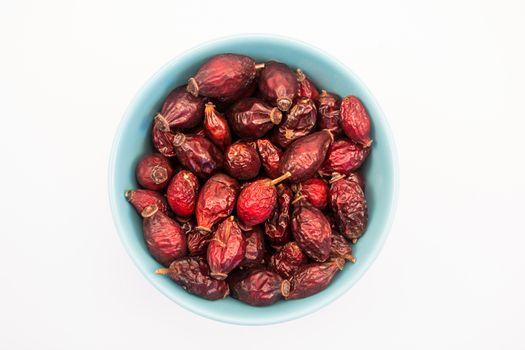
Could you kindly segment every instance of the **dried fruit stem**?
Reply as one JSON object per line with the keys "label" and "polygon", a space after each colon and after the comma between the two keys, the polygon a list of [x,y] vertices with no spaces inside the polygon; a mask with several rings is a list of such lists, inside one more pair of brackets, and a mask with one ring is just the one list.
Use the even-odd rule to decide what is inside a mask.
{"label": "dried fruit stem", "polygon": [[219,272],[215,272],[214,274],[213,272],[209,274],[211,275],[210,276],[218,280],[222,280],[226,279],[227,275],[227,274]]}
{"label": "dried fruit stem", "polygon": [[282,112],[276,107],[271,110],[269,118],[273,124],[277,125],[281,122],[282,118]]}
{"label": "dried fruit stem", "polygon": [[346,177],[344,176],[346,175],[344,175],[337,173],[333,173],[332,176],[331,181],[330,179],[329,183],[332,184]]}
{"label": "dried fruit stem", "polygon": [[176,147],[178,147],[183,144],[186,138],[185,135],[179,132],[179,133],[176,134],[173,139],[173,145]]}
{"label": "dried fruit stem", "polygon": [[160,165],[156,165],[152,170],[151,175],[151,179],[152,179],[154,183],[159,184],[163,183],[167,180],[168,176],[168,172],[166,168]]}
{"label": "dried fruit stem", "polygon": [[166,275],[168,274],[170,270],[167,268],[160,268],[156,270],[155,269],[155,274],[162,275]]}
{"label": "dried fruit stem", "polygon": [[358,239],[356,238],[354,238],[351,240],[353,244],[356,244],[358,241]]}
{"label": "dried fruit stem", "polygon": [[258,69],[263,69],[265,66],[265,64],[263,63],[259,63],[261,64],[256,64],[255,67],[255,69],[260,70]]}
{"label": "dried fruit stem", "polygon": [[345,264],[345,260],[342,258],[336,258],[334,261],[337,266],[339,270],[343,270],[343,268]]}
{"label": "dried fruit stem", "polygon": [[280,289],[282,296],[286,298],[289,294],[290,290],[290,282],[287,280],[283,280],[281,284]]}
{"label": "dried fruit stem", "polygon": [[148,206],[141,212],[141,216],[144,218],[150,217],[155,214],[158,210],[158,209],[157,205],[153,204]]}
{"label": "dried fruit stem", "polygon": [[154,120],[158,123],[155,123],[155,126],[159,128],[159,130],[166,132],[170,131],[169,123],[167,122],[166,118],[159,113],[158,112],[154,118]]}
{"label": "dried fruit stem", "polygon": [[291,204],[295,204],[296,203],[302,199],[308,197],[305,195],[301,195],[297,197],[291,202]]}
{"label": "dried fruit stem", "polygon": [[194,96],[197,97],[199,92],[199,87],[197,81],[192,77],[188,80],[188,84],[186,88],[186,91],[190,93]]}
{"label": "dried fruit stem", "polygon": [[195,229],[198,230],[204,231],[207,232],[211,232],[211,229],[206,227],[200,226],[196,226]]}
{"label": "dried fruit stem", "polygon": [[296,71],[297,81],[300,82],[304,81],[306,77],[304,73],[303,73],[301,69],[298,68]]}
{"label": "dried fruit stem", "polygon": [[286,173],[277,178],[272,180],[271,183],[271,185],[275,185],[289,178],[292,174],[290,172],[286,172]]}
{"label": "dried fruit stem", "polygon": [[285,112],[289,110],[292,104],[292,100],[289,98],[281,98],[277,100],[277,105],[280,110]]}
{"label": "dried fruit stem", "polygon": [[133,200],[132,199],[133,191],[131,190],[129,190],[125,192],[125,198],[129,201]]}
{"label": "dried fruit stem", "polygon": [[356,261],[356,258],[350,254],[347,254],[343,257],[347,260],[353,263],[357,262]]}

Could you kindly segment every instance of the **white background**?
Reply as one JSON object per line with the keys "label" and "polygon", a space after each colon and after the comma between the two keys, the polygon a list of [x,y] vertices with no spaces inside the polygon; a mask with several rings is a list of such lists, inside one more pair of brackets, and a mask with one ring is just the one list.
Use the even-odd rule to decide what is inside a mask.
{"label": "white background", "polygon": [[[93,1],[4,1],[0,1],[0,161],[0,349],[267,349],[364,349],[525,348],[525,227],[524,85],[525,77],[525,3],[521,1],[333,1],[301,2],[269,1]],[[401,180],[399,206],[390,237],[372,268],[349,293],[321,311],[297,321],[266,327],[239,327],[207,320],[182,309],[159,293],[141,276],[123,249],[112,222],[107,197],[107,165],[112,138],[124,109],[142,84],[165,62],[187,49],[208,39],[245,32],[268,32],[299,38],[323,49],[345,62],[364,80],[380,102],[393,128],[400,156]]]}

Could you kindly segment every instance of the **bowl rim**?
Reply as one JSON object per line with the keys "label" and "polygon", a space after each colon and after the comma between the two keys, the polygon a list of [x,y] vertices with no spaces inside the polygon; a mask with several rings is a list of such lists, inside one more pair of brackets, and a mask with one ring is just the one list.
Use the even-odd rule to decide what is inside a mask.
{"label": "bowl rim", "polygon": [[[140,88],[133,96],[118,124],[111,148],[108,167],[108,196],[113,221],[121,242],[129,257],[137,268],[150,283],[165,296],[187,310],[206,318],[221,322],[239,325],[267,325],[285,322],[300,318],[313,313],[330,304],[349,291],[366,272],[375,261],[389,236],[397,208],[399,192],[399,163],[397,149],[391,127],[377,99],[359,77],[348,67],[338,59],[324,50],[298,39],[281,35],[254,33],[224,36],[205,41],[176,55],[159,68]],[[184,56],[191,55],[209,46],[225,43],[239,42],[256,39],[270,40],[274,42],[297,46],[316,55],[322,55],[340,69],[345,71],[369,96],[378,112],[381,123],[384,129],[388,146],[392,161],[392,198],[390,202],[390,211],[383,226],[384,234],[379,237],[370,254],[370,258],[362,265],[360,270],[356,271],[355,282],[339,289],[322,299],[306,308],[298,308],[292,312],[269,316],[263,320],[259,319],[251,321],[241,321],[227,314],[216,313],[204,308],[195,308],[170,295],[160,287],[153,278],[151,273],[143,269],[127,241],[128,239],[121,224],[121,220],[117,214],[117,199],[113,190],[115,183],[116,152],[123,136],[123,127],[131,117],[132,112],[136,107],[138,99],[153,82]]]}

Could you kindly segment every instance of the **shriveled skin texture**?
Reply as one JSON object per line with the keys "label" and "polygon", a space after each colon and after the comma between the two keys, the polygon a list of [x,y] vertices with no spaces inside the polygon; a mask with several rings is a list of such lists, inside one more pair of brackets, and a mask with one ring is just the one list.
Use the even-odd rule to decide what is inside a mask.
{"label": "shriveled skin texture", "polygon": [[235,206],[236,197],[239,190],[239,185],[236,180],[224,174],[218,174],[211,177],[204,185],[198,197],[195,213],[198,227],[208,231],[211,231],[213,225],[231,214]]}
{"label": "shriveled skin texture", "polygon": [[166,196],[171,209],[179,217],[185,218],[189,217],[194,213],[199,187],[198,179],[189,170],[181,170],[173,177],[167,189]]}
{"label": "shriveled skin texture", "polygon": [[360,186],[363,191],[364,192],[365,192],[366,186],[364,178],[359,172],[351,172],[347,177],[348,180],[351,181],[356,182]]}
{"label": "shriveled skin texture", "polygon": [[251,58],[247,56],[236,54],[227,53],[215,56],[210,59],[199,68],[194,78],[198,86],[198,94],[202,96],[227,98],[237,94],[252,83],[256,75],[255,61]]}
{"label": "shriveled skin texture", "polygon": [[173,170],[167,158],[160,154],[156,153],[152,153],[144,156],[138,163],[136,169],[136,178],[138,183],[143,187],[150,190],[160,190],[166,187],[173,173]]}
{"label": "shriveled skin texture", "polygon": [[298,196],[306,196],[306,200],[312,205],[317,208],[322,210],[325,209],[328,203],[329,191],[329,187],[327,183],[323,180],[318,178],[312,178],[304,181],[299,184]]}
{"label": "shriveled skin texture", "polygon": [[317,109],[313,101],[307,98],[300,98],[293,106],[278,128],[274,129],[273,138],[278,146],[285,148],[295,140],[301,137],[308,135],[312,131],[316,124],[317,118]]}
{"label": "shriveled skin texture", "polygon": [[338,225],[340,232],[348,239],[356,239],[362,236],[365,231],[368,219],[368,210],[365,195],[363,191],[358,183],[347,179],[340,179],[332,184],[330,191],[330,203],[332,211]]}
{"label": "shriveled skin texture", "polygon": [[265,100],[279,107],[280,110],[284,111],[288,111],[291,106],[292,102],[297,95],[298,87],[297,79],[293,71],[286,65],[282,63],[273,61],[265,62],[265,66],[261,73],[259,80],[259,90]]}
{"label": "shriveled skin texture", "polygon": [[333,143],[328,150],[326,158],[319,171],[322,176],[329,176],[336,172],[345,175],[359,168],[366,159],[370,151],[370,147],[365,147],[352,141],[342,139]]}
{"label": "shriveled skin texture", "polygon": [[231,144],[232,140],[231,132],[229,126],[225,117],[215,109],[214,105],[210,103],[207,103],[205,109],[204,126],[204,130],[207,137],[216,145],[222,149],[224,149]]}
{"label": "shriveled skin texture", "polygon": [[143,218],[143,231],[145,242],[150,253],[157,261],[167,267],[172,261],[185,255],[186,253],[186,238],[179,224],[161,211],[157,211],[153,215]]}
{"label": "shriveled skin texture", "polygon": [[139,214],[148,206],[152,205],[156,205],[160,211],[166,214],[168,213],[168,205],[164,196],[159,193],[154,191],[141,189],[131,190],[127,191],[125,195],[127,199],[134,207]]}
{"label": "shriveled skin texture", "polygon": [[162,107],[160,114],[168,124],[172,130],[185,129],[190,129],[202,123],[204,108],[204,100],[200,97],[195,97],[186,91],[186,86],[180,86],[172,91],[166,98]]}
{"label": "shriveled skin texture", "polygon": [[316,100],[316,104],[318,111],[318,119],[317,121],[318,129],[330,129],[336,138],[344,134],[340,123],[340,99],[337,95],[327,92],[323,90]]}
{"label": "shriveled skin texture", "polygon": [[254,178],[258,175],[261,163],[257,150],[247,143],[241,141],[233,144],[228,147],[225,152],[225,160],[224,167],[228,174],[240,180],[246,180]]}
{"label": "shriveled skin texture", "polygon": [[299,182],[312,177],[319,169],[325,159],[327,151],[332,141],[331,135],[329,131],[323,130],[303,137],[293,142],[286,150],[281,158],[280,167],[281,175],[289,171],[292,175],[290,179],[293,182]]}
{"label": "shriveled skin texture", "polygon": [[220,281],[215,279],[210,276],[210,271],[205,259],[202,257],[187,257],[175,261],[170,265],[168,274],[170,278],[183,287],[188,292],[209,300],[224,299],[229,293],[229,285],[224,281]]}
{"label": "shriveled skin texture", "polygon": [[266,250],[265,249],[264,237],[262,229],[258,226],[253,226],[250,230],[243,232],[245,239],[245,254],[244,259],[241,263],[241,266],[246,267],[250,267],[259,266],[263,264]]}
{"label": "shriveled skin texture", "polygon": [[246,98],[239,101],[228,111],[228,118],[233,131],[241,138],[255,139],[260,138],[273,128],[274,124],[271,118],[272,114],[279,120],[274,120],[278,123],[283,116],[271,106],[262,100],[254,98]]}
{"label": "shriveled skin texture", "polygon": [[278,184],[276,188],[278,196],[277,205],[271,215],[265,223],[265,234],[272,244],[277,245],[283,245],[291,240],[290,223],[291,218],[290,215],[290,208],[293,196],[292,192],[289,187],[284,184]]}
{"label": "shriveled skin texture", "polygon": [[256,143],[258,152],[260,156],[262,165],[268,177],[272,178],[276,178],[280,176],[279,169],[280,159],[283,153],[281,149],[274,145],[267,139],[260,139],[256,141]]}
{"label": "shriveled skin texture", "polygon": [[344,260],[340,259],[335,260],[323,263],[313,263],[300,267],[290,281],[290,291],[286,300],[304,298],[316,294],[327,288],[338,271],[342,269],[344,265]]}
{"label": "shriveled skin texture", "polygon": [[233,217],[229,217],[222,222],[218,227],[211,240],[208,246],[207,253],[207,260],[210,267],[210,275],[217,279],[225,279],[228,273],[234,269],[243,261],[245,254],[245,239],[239,226],[235,221]]}
{"label": "shriveled skin texture", "polygon": [[206,255],[208,245],[213,235],[212,232],[194,229],[188,233],[187,236],[188,254],[191,256]]}
{"label": "shriveled skin texture", "polygon": [[175,135],[170,132],[169,130],[167,131],[162,128],[162,123],[156,119],[153,124],[152,133],[152,141],[155,148],[160,153],[166,157],[173,157],[176,155],[175,148],[173,145]]}
{"label": "shriveled skin texture", "polygon": [[260,224],[267,220],[272,213],[276,205],[277,199],[277,192],[275,186],[271,184],[271,179],[261,179],[253,182],[244,188],[239,195],[237,202],[237,214],[241,222],[246,226],[252,226]]}
{"label": "shriveled skin texture", "polygon": [[352,248],[348,241],[340,234],[333,234],[331,239],[330,258],[341,258],[352,261],[356,261],[352,255]]}
{"label": "shriveled skin texture", "polygon": [[286,279],[290,279],[296,272],[299,268],[307,263],[307,257],[302,251],[296,242],[290,242],[281,247],[276,253],[271,256],[269,263],[269,269],[277,273],[282,277]]}
{"label": "shriveled skin texture", "polygon": [[[261,268],[257,268],[245,272],[243,271],[236,272],[229,282],[231,294],[232,297],[250,305],[257,306],[265,306],[272,305],[282,297],[283,293],[288,293],[288,281],[284,282],[282,278],[278,274]],[[283,282],[287,284],[283,287]]]}
{"label": "shriveled skin texture", "polygon": [[179,146],[175,145],[176,155],[178,160],[182,166],[183,166],[200,178],[206,179],[222,168],[224,159],[222,152],[210,141],[206,138],[201,136],[187,135],[183,136],[184,140]]}
{"label": "shriveled skin texture", "polygon": [[297,96],[300,97],[305,97],[310,99],[315,100],[319,94],[318,90],[311,80],[299,69],[296,70],[296,75],[298,83],[298,89]]}
{"label": "shriveled skin texture", "polygon": [[222,110],[227,108],[237,101],[248,97],[252,96],[257,88],[258,84],[256,77],[248,86],[242,89],[235,95],[226,97],[222,97],[214,98],[214,100],[217,104],[218,108]]}
{"label": "shriveled skin texture", "polygon": [[358,98],[354,96],[347,96],[342,101],[340,111],[341,125],[346,135],[354,141],[361,144],[366,147],[370,146],[372,142],[370,135],[371,124],[369,116],[364,106]]}
{"label": "shriveled skin texture", "polygon": [[321,262],[328,260],[330,252],[331,238],[332,232],[330,224],[328,220],[320,210],[310,205],[298,205],[294,210],[292,216],[292,232],[295,239],[301,249],[307,256],[316,261]]}

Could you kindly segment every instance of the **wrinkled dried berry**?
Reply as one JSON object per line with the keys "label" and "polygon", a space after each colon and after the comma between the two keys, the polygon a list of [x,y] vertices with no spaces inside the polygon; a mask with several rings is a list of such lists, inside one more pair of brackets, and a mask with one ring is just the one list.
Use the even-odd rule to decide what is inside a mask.
{"label": "wrinkled dried berry", "polygon": [[342,100],[340,110],[341,125],[346,135],[354,141],[361,144],[366,147],[370,146],[372,142],[370,138],[370,131],[371,125],[369,116],[364,106],[358,98],[354,96],[347,96]]}
{"label": "wrinkled dried berry", "polygon": [[195,212],[198,228],[210,232],[214,224],[230,215],[234,209],[236,197],[239,190],[239,184],[235,179],[223,174],[218,174],[211,177],[204,185],[199,194]]}
{"label": "wrinkled dried berry", "polygon": [[215,110],[215,106],[211,103],[207,103],[205,107],[204,128],[207,137],[215,144],[222,149],[225,148],[231,144],[232,140],[230,129],[226,120],[224,116]]}
{"label": "wrinkled dried berry", "polygon": [[229,293],[229,287],[226,282],[217,280],[211,277],[209,267],[203,257],[186,257],[175,261],[170,265],[168,269],[160,269],[156,270],[156,273],[162,275],[167,275],[188,292],[209,300],[224,299]]}
{"label": "wrinkled dried berry", "polygon": [[261,268],[257,268],[246,271],[237,271],[229,280],[229,284],[232,297],[250,305],[257,306],[267,306],[273,304],[282,297],[286,297],[289,292],[290,285],[289,281],[283,279],[276,273]]}
{"label": "wrinkled dried berry", "polygon": [[271,143],[268,139],[258,139],[256,142],[258,153],[259,153],[262,165],[267,175],[271,178],[277,178],[280,174],[279,169],[280,159],[282,155],[282,151],[277,147]]}
{"label": "wrinkled dried berry", "polygon": [[179,217],[185,218],[189,217],[194,213],[199,187],[199,183],[196,177],[189,171],[185,170],[181,170],[172,178],[167,189],[166,196],[169,205],[173,212]]}
{"label": "wrinkled dried berry", "polygon": [[156,120],[153,124],[152,133],[152,141],[155,148],[157,150],[165,157],[173,157],[176,155],[175,148],[173,145],[173,143],[175,136],[174,134],[170,132],[169,128],[165,128],[165,125],[160,122],[161,121]]}
{"label": "wrinkled dried berry", "polygon": [[136,168],[136,178],[138,183],[143,187],[150,190],[160,190],[166,187],[173,173],[173,170],[168,160],[160,154],[153,153],[145,156],[140,160]]}
{"label": "wrinkled dried berry", "polygon": [[252,96],[257,88],[258,83],[256,79],[254,79],[251,84],[244,88],[240,90],[236,95],[225,97],[219,97],[214,99],[219,109],[226,109],[239,100]]}
{"label": "wrinkled dried berry", "polygon": [[241,264],[242,267],[248,267],[259,266],[264,263],[265,252],[264,234],[259,226],[255,226],[248,230],[243,232],[245,239],[245,254],[244,259]]}
{"label": "wrinkled dried berry", "polygon": [[348,242],[342,235],[338,234],[333,234],[331,239],[330,258],[342,258],[351,262],[355,264],[356,260],[354,256],[352,256],[352,247]]}
{"label": "wrinkled dried berry", "polygon": [[255,98],[246,98],[239,101],[229,110],[228,115],[229,123],[236,135],[242,138],[246,138],[253,139],[262,137],[276,125],[280,123],[282,118],[282,113],[276,108],[272,107],[265,102]]}
{"label": "wrinkled dried berry", "polygon": [[252,146],[244,142],[238,142],[231,145],[226,149],[224,167],[228,174],[240,180],[246,180],[254,178],[258,175],[261,163],[257,150]]}
{"label": "wrinkled dried berry", "polygon": [[332,132],[335,137],[339,137],[344,133],[340,124],[340,99],[337,95],[326,92],[324,89],[317,98],[316,103],[318,111],[318,117],[317,124],[319,129],[328,129]]}
{"label": "wrinkled dried berry", "polygon": [[273,138],[278,146],[285,148],[295,140],[299,138],[307,135],[312,131],[316,124],[317,116],[317,110],[314,103],[309,98],[300,98],[295,104],[279,126],[273,133]]}
{"label": "wrinkled dried berry", "polygon": [[282,111],[289,111],[293,101],[297,94],[298,88],[297,78],[291,69],[285,64],[274,61],[265,62],[265,65],[261,72],[259,80],[259,90],[265,100],[266,100],[277,106]]}
{"label": "wrinkled dried berry", "polygon": [[320,174],[324,176],[330,176],[335,172],[346,175],[360,167],[366,159],[369,153],[370,149],[369,147],[364,147],[361,145],[349,140],[338,140],[332,144],[328,150],[325,160],[319,171]]}
{"label": "wrinkled dried berry", "polygon": [[245,241],[241,229],[235,221],[233,215],[223,221],[218,227],[211,240],[208,245],[207,254],[207,260],[210,267],[210,275],[214,278],[221,280],[225,279],[229,273],[239,265],[243,261],[245,254]]}
{"label": "wrinkled dried berry", "polygon": [[363,191],[364,192],[365,192],[366,186],[365,181],[362,175],[358,172],[351,172],[347,177],[348,180],[351,181],[356,182],[360,186]]}
{"label": "wrinkled dried berry", "polygon": [[212,232],[201,230],[195,228],[187,234],[187,239],[188,253],[190,256],[205,255],[207,250],[208,245],[213,235]]}
{"label": "wrinkled dried berry", "polygon": [[296,272],[299,268],[307,263],[307,257],[301,250],[296,242],[290,242],[285,245],[279,249],[276,253],[271,256],[269,263],[269,269],[277,273],[282,277],[286,279],[290,279]]}
{"label": "wrinkled dried berry", "polygon": [[298,83],[298,89],[297,96],[300,97],[305,97],[310,99],[315,100],[319,94],[318,90],[310,79],[299,69],[297,69],[296,72],[296,76]]}
{"label": "wrinkled dried berry", "polygon": [[196,97],[187,92],[185,86],[182,86],[175,89],[167,96],[160,113],[154,119],[163,124],[163,130],[171,129],[173,130],[184,129],[189,129],[194,127],[201,123],[203,118],[204,105],[204,101],[201,97]]}
{"label": "wrinkled dried berry", "polygon": [[236,95],[242,90],[251,84],[256,75],[256,65],[254,60],[247,56],[237,54],[227,53],[214,56],[201,66],[195,75],[188,80],[187,91],[196,96],[217,97],[228,98]]}
{"label": "wrinkled dried berry", "polygon": [[144,239],[151,255],[160,263],[167,266],[174,260],[183,256],[186,254],[186,238],[179,224],[160,211],[156,205],[152,205],[145,208],[141,214],[143,218],[143,229]]}
{"label": "wrinkled dried berry", "polygon": [[168,213],[168,205],[165,198],[159,193],[154,191],[148,190],[139,189],[135,190],[130,190],[126,191],[125,196],[127,200],[131,203],[139,214],[148,206],[152,205],[156,205],[160,211],[166,214]]}
{"label": "wrinkled dried berry", "polygon": [[278,197],[277,201],[277,205],[271,215],[265,223],[265,233],[271,243],[275,245],[282,245],[290,241],[291,237],[290,226],[290,207],[292,200],[292,192],[289,187],[283,184],[279,184],[276,188]]}
{"label": "wrinkled dried berry", "polygon": [[342,270],[344,266],[344,260],[339,258],[337,259],[323,263],[314,263],[303,266],[299,268],[290,281],[290,291],[288,297],[285,299],[295,299],[304,298],[320,292],[328,287],[331,282],[338,271]]}
{"label": "wrinkled dried berry", "polygon": [[181,133],[176,133],[173,143],[175,148],[177,160],[186,168],[200,178],[207,178],[217,172],[222,167],[224,159],[221,151],[211,142],[206,137],[191,135],[185,135]]}
{"label": "wrinkled dried berry", "polygon": [[292,188],[296,193],[295,201],[304,198],[312,205],[317,208],[322,210],[326,207],[328,203],[329,191],[329,187],[327,183],[323,180],[318,178],[312,178],[302,182],[298,184],[294,184]]}
{"label": "wrinkled dried berry", "polygon": [[325,261],[329,258],[332,231],[329,221],[319,209],[309,205],[296,205],[292,214],[292,233],[301,250],[312,259],[319,262]]}

